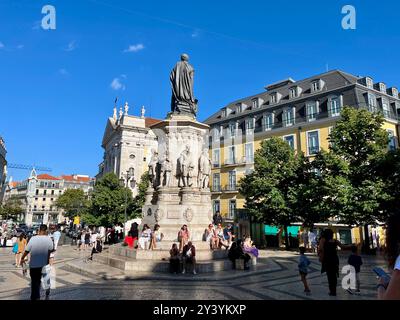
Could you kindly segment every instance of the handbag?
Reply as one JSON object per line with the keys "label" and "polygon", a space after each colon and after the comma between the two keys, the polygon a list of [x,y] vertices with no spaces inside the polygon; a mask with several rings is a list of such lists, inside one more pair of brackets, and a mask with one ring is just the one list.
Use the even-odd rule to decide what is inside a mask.
{"label": "handbag", "polygon": [[18,243],[15,243],[13,246],[12,252],[16,254],[17,252],[18,254]]}

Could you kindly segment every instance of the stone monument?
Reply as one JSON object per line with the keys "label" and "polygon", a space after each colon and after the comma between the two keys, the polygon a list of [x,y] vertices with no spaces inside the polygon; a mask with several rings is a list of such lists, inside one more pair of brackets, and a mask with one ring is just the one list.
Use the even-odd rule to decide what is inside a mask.
{"label": "stone monument", "polygon": [[194,98],[193,89],[193,82],[194,68],[188,63],[189,55],[184,54],[171,72],[170,77],[172,91],[171,100],[171,111],[165,120],[150,127],[158,138],[158,150],[153,150],[153,155],[149,164],[149,173],[152,182],[146,194],[146,200],[143,210],[143,222],[152,226],[157,223],[160,225],[166,241],[176,241],[178,233],[182,225],[187,224],[191,235],[191,241],[201,241],[206,227],[212,220],[212,212],[211,193],[209,187],[209,177],[211,169],[211,165],[207,149],[208,142],[207,137],[209,126],[196,120],[198,100]]}

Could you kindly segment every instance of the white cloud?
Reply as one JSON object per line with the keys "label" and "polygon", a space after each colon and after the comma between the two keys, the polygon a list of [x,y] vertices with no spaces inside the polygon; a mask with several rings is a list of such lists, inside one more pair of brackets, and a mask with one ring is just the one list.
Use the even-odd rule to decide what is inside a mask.
{"label": "white cloud", "polygon": [[70,41],[67,46],[67,47],[64,48],[64,52],[65,51],[69,52],[75,50],[77,46],[76,43],[76,41],[74,40],[72,41]]}
{"label": "white cloud", "polygon": [[122,75],[119,77],[117,77],[113,79],[110,85],[110,87],[114,90],[120,90],[124,91],[126,87],[124,87],[126,86],[122,83],[121,78],[125,79],[127,78],[126,75]]}
{"label": "white cloud", "polygon": [[130,45],[129,46],[129,47],[123,51],[124,53],[129,52],[138,52],[144,49],[145,48],[143,44],[139,43],[140,44]]}
{"label": "white cloud", "polygon": [[198,30],[194,30],[192,34],[191,35],[192,38],[196,38],[200,35],[200,31]]}
{"label": "white cloud", "polygon": [[5,46],[0,40],[0,49],[3,49]]}
{"label": "white cloud", "polygon": [[24,45],[22,44],[19,45],[18,44],[16,48],[19,49],[23,49],[24,47]]}
{"label": "white cloud", "polygon": [[59,74],[63,76],[68,76],[69,74],[69,73],[66,69],[62,68],[58,70]]}

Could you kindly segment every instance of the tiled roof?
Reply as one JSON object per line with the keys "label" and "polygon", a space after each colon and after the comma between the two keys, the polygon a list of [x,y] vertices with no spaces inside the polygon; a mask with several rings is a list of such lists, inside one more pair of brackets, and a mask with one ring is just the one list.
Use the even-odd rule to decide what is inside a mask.
{"label": "tiled roof", "polygon": [[[271,92],[278,92],[282,95],[282,99],[277,105],[289,102],[288,98],[289,96],[289,88],[296,86],[302,88],[303,92],[301,97],[304,98],[312,94],[310,91],[311,82],[318,79],[322,79],[330,90],[348,85],[355,84],[361,78],[347,73],[340,70],[333,70],[321,74],[312,76],[298,81],[295,81],[290,78],[272,84],[267,86],[268,90],[251,96],[239,99],[228,104],[223,108],[228,108],[233,111],[226,117],[222,118],[221,115],[221,110],[218,111],[205,120],[204,122],[208,124],[213,124],[222,121],[224,121],[236,115],[235,108],[236,104],[243,103],[247,105],[246,111],[249,112],[257,111],[270,107],[269,100]],[[259,98],[264,101],[258,110],[252,110],[252,99]]]}
{"label": "tiled roof", "polygon": [[153,125],[158,123],[162,121],[163,120],[147,117],[145,119],[145,126],[148,128]]}
{"label": "tiled roof", "polygon": [[13,181],[10,183],[10,187],[13,188],[14,188],[19,184],[21,183],[18,181]]}
{"label": "tiled roof", "polygon": [[77,182],[88,182],[92,179],[88,176],[76,175],[61,175],[60,178],[66,181]]}
{"label": "tiled roof", "polygon": [[55,177],[48,174],[41,174],[37,175],[37,178],[43,180],[62,180],[59,178]]}

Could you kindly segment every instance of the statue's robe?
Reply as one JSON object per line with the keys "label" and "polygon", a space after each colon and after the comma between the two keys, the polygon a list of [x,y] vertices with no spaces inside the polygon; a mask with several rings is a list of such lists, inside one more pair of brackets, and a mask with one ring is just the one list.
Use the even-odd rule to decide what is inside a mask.
{"label": "statue's robe", "polygon": [[195,100],[193,94],[193,76],[194,70],[192,66],[186,61],[179,61],[171,72],[170,75],[170,80],[172,89],[171,106],[171,111],[181,113],[194,113],[193,107],[195,103]]}

